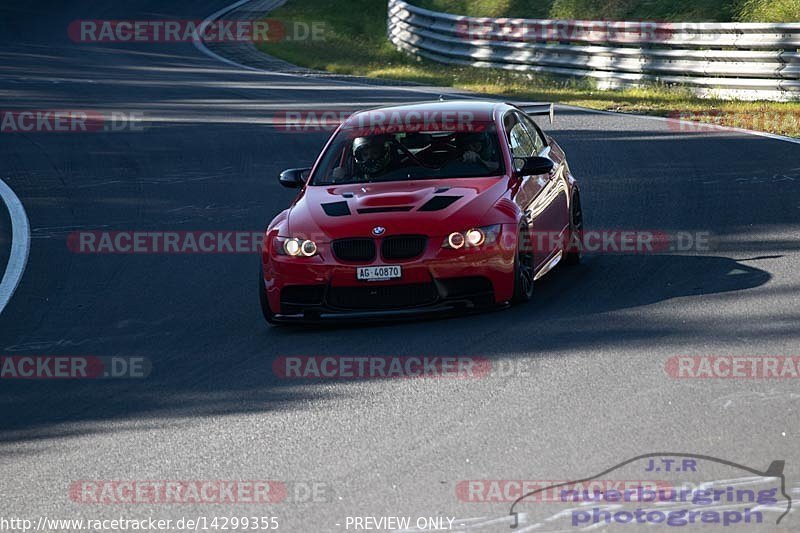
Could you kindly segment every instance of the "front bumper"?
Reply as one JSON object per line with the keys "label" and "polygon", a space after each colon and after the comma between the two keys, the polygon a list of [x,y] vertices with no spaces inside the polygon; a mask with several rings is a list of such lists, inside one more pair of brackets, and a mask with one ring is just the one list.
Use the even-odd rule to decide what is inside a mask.
{"label": "front bumper", "polygon": [[[432,238],[421,257],[404,261],[385,261],[379,257],[369,263],[349,264],[336,260],[328,246],[320,244],[318,256],[299,259],[279,255],[265,248],[262,258],[267,300],[275,320],[313,322],[341,319],[350,320],[398,318],[474,310],[504,304],[513,298],[515,239],[504,238],[488,248],[455,251],[440,248],[441,240]],[[402,266],[403,274],[400,280],[369,282],[356,280],[358,267],[395,264]]]}
{"label": "front bumper", "polygon": [[273,316],[276,321],[322,322],[331,320],[396,319],[470,311],[490,307],[496,304],[494,291],[489,280],[481,277],[435,280],[431,283],[340,287],[320,285],[316,286],[286,286],[281,294],[280,311]]}

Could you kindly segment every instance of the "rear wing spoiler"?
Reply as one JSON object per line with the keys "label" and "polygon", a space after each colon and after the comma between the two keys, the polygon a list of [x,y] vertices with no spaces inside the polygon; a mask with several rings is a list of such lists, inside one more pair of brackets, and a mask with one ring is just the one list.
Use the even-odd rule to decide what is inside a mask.
{"label": "rear wing spoiler", "polygon": [[520,109],[528,115],[533,116],[548,116],[551,125],[554,121],[554,103],[540,103],[532,102],[530,103],[508,103]]}

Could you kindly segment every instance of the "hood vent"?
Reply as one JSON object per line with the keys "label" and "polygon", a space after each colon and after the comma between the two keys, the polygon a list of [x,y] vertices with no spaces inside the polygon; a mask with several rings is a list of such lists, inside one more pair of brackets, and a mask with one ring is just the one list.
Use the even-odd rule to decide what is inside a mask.
{"label": "hood vent", "polygon": [[420,211],[437,211],[445,209],[451,205],[458,200],[462,198],[461,196],[435,196],[418,209]]}
{"label": "hood vent", "polygon": [[357,210],[359,214],[371,214],[375,213],[398,212],[407,212],[412,210],[413,206],[388,206],[384,207],[362,208]]}
{"label": "hood vent", "polygon": [[329,216],[333,217],[342,216],[346,216],[351,214],[348,205],[346,201],[339,201],[341,202],[326,203],[321,205],[325,213]]}

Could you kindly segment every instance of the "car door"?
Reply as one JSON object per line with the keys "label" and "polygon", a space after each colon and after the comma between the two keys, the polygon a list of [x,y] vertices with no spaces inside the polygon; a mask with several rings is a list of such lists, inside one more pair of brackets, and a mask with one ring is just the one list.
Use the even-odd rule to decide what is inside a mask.
{"label": "car door", "polygon": [[[537,271],[555,252],[556,246],[547,237],[551,232],[555,231],[555,227],[549,225],[552,221],[548,219],[546,211],[547,203],[544,194],[550,181],[550,176],[544,176],[522,175],[515,201],[523,212],[530,231],[534,252],[535,267]],[[512,156],[524,158],[535,156],[542,147],[543,143],[537,144],[536,137],[532,135],[527,126],[523,122],[524,118],[521,114],[511,110],[504,118],[505,134]]]}
{"label": "car door", "polygon": [[551,243],[550,252],[554,254],[562,249],[568,237],[569,219],[568,185],[563,155],[558,151],[551,150],[541,129],[527,116],[522,116],[521,120],[533,137],[537,152],[536,155],[554,160],[555,166],[531,207],[540,222],[540,227],[546,228],[549,233],[547,240]]}

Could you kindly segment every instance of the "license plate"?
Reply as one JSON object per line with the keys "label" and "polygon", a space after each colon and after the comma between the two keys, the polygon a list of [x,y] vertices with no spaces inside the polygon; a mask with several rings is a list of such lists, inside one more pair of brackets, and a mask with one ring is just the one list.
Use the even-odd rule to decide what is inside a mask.
{"label": "license plate", "polygon": [[388,266],[359,267],[357,270],[357,279],[367,281],[381,281],[399,278],[402,277],[402,268],[399,266]]}

